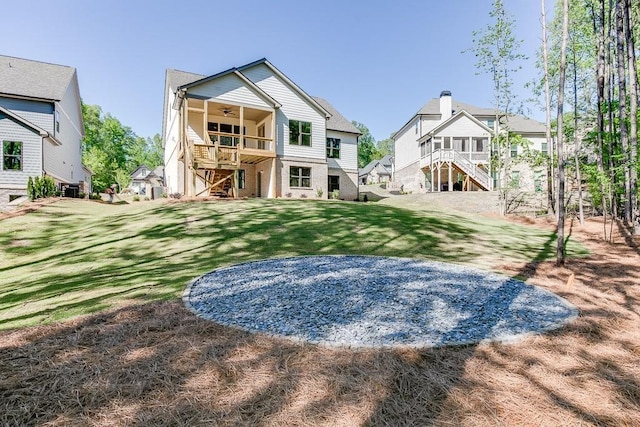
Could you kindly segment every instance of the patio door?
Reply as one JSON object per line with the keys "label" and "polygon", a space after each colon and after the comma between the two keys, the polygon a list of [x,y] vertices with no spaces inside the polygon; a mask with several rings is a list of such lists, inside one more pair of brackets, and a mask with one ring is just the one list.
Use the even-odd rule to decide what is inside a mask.
{"label": "patio door", "polygon": [[260,170],[257,174],[257,184],[256,182],[257,190],[257,197],[260,198],[262,197],[262,178],[263,172],[261,171]]}
{"label": "patio door", "polygon": [[329,175],[328,178],[328,189],[329,197],[331,197],[331,193],[335,190],[339,191],[340,189],[340,177],[335,175]]}

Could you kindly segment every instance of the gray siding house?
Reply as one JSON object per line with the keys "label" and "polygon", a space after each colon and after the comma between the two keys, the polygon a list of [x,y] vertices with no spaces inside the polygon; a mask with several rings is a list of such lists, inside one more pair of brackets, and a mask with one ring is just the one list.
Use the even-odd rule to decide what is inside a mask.
{"label": "gray siding house", "polygon": [[77,192],[89,192],[91,176],[87,168],[83,167],[81,141],[84,135],[84,128],[76,68],[0,55],[0,154],[0,210],[9,209],[13,200],[26,196],[28,177],[49,176],[53,178],[59,189]]}

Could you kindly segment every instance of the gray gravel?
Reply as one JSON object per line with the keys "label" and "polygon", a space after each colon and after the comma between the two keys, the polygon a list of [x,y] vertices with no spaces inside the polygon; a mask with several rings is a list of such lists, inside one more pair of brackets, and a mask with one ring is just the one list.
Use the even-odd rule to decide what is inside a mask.
{"label": "gray gravel", "polygon": [[577,317],[577,309],[565,300],[545,290],[508,277],[458,265],[412,259],[365,256],[310,256],[266,260],[241,264],[212,271],[191,282],[185,291],[183,299],[187,307],[198,315],[221,324],[322,345],[352,347],[428,347],[465,344],[487,341],[514,341],[525,335],[555,329]]}

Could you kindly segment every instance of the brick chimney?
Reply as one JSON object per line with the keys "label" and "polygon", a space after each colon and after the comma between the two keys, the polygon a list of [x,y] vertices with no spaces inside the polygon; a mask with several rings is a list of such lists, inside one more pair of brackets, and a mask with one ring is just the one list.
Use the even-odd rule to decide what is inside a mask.
{"label": "brick chimney", "polygon": [[445,90],[441,92],[440,97],[440,106],[441,120],[444,121],[448,119],[452,116],[452,96],[450,91]]}

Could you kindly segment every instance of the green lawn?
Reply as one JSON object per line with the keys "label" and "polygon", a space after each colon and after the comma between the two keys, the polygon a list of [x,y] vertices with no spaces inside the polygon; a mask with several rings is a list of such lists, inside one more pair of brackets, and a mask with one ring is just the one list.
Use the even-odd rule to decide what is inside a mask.
{"label": "green lawn", "polygon": [[[119,304],[179,297],[188,281],[217,267],[264,258],[316,254],[368,254],[424,258],[489,267],[505,261],[535,261],[553,258],[555,251],[555,235],[539,228],[520,226],[497,219],[450,214],[424,209],[400,208],[381,204],[300,200],[253,200],[192,203],[139,202],[126,205],[109,205],[89,201],[65,200],[49,205],[29,214],[0,221],[0,329],[4,329],[55,321],[98,311]],[[584,255],[587,249],[570,241],[568,247],[570,256]]]}

